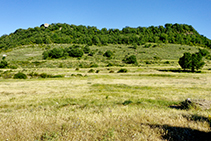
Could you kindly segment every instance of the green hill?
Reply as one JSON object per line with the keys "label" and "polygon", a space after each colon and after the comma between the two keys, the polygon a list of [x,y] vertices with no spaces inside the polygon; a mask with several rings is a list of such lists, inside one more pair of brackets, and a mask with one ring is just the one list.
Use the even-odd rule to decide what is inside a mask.
{"label": "green hill", "polygon": [[165,26],[160,26],[140,27],[134,28],[130,27],[126,27],[121,30],[117,29],[105,29],[107,28],[98,29],[93,26],[88,26],[78,25],[80,26],[57,23],[58,24],[51,24],[46,28],[43,24],[39,27],[30,28],[26,29],[17,29],[15,32],[8,35],[4,35],[0,37],[0,49],[5,50],[13,48],[21,45],[42,44],[49,44],[53,43],[60,44],[79,44],[98,45],[98,46],[110,44],[134,44],[141,45],[147,42],[154,43],[167,43],[176,44],[191,45],[191,46],[195,45],[200,46],[207,47],[211,48],[211,40],[198,33],[191,25],[181,24],[165,24]]}

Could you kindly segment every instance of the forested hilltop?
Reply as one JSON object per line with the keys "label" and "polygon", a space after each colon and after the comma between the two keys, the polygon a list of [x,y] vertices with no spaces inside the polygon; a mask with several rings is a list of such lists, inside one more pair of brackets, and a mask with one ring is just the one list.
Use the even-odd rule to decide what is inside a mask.
{"label": "forested hilltop", "polygon": [[139,45],[147,42],[158,43],[186,44],[187,45],[196,45],[211,48],[211,40],[200,34],[190,25],[182,24],[165,24],[165,26],[160,26],[140,27],[134,28],[130,27],[126,27],[121,30],[117,29],[109,29],[103,28],[100,30],[93,26],[88,26],[78,25],[80,26],[57,23],[55,24],[51,24],[46,28],[43,24],[39,27],[30,28],[26,29],[17,29],[15,32],[8,35],[4,35],[0,37],[0,49],[5,50],[16,47],[16,46],[34,44],[52,44],[50,43],[63,44],[65,43],[70,44],[85,44],[92,45],[92,44],[96,45],[119,44],[135,44]]}

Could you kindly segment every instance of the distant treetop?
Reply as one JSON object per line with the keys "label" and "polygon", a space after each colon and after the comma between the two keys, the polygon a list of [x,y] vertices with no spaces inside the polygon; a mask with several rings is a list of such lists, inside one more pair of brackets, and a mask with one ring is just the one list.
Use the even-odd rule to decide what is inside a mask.
{"label": "distant treetop", "polygon": [[108,29],[106,28],[98,29],[94,26],[73,25],[58,23],[49,24],[45,23],[47,24],[43,24],[39,27],[30,28],[26,29],[17,29],[15,32],[8,35],[4,35],[0,37],[0,49],[5,50],[16,47],[21,45],[40,44],[49,44],[53,43],[60,44],[83,44],[92,45],[92,44],[96,45],[119,44],[135,44],[139,45],[147,42],[156,43],[163,43],[182,44],[189,45],[193,46],[194,45],[211,48],[211,40],[200,34],[190,25],[184,24],[174,24],[168,23],[163,26],[138,27],[136,28],[129,27],[125,27],[121,30],[117,29]]}

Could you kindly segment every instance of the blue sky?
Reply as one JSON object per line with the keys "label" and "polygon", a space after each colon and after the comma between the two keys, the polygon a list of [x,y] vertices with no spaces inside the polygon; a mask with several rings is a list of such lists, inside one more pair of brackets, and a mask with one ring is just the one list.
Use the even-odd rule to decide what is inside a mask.
{"label": "blue sky", "polygon": [[165,25],[165,23],[175,23],[192,25],[199,33],[211,39],[211,0],[143,0],[0,0],[0,20],[1,18],[0,27],[0,36],[4,34],[9,34],[20,28],[26,29],[30,27],[34,27],[39,26],[44,23],[63,23],[79,25],[91,26],[95,26],[100,29],[105,27],[109,29],[110,28],[116,28],[121,29],[126,26],[135,27],[141,26],[143,27]]}

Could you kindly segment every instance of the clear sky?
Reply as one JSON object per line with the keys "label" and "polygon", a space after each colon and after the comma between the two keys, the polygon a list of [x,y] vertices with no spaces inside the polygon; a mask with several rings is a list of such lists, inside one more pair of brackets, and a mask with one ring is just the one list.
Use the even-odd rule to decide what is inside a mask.
{"label": "clear sky", "polygon": [[175,23],[192,25],[200,34],[205,36],[211,39],[211,0],[0,0],[0,37],[4,34],[9,34],[13,32],[19,28],[26,29],[30,27],[34,27],[39,26],[44,23],[63,23],[79,25],[91,26],[95,26],[100,29],[105,27],[109,29],[114,28],[122,29],[126,26],[135,27],[141,26],[143,27],[164,25],[167,23]]}

